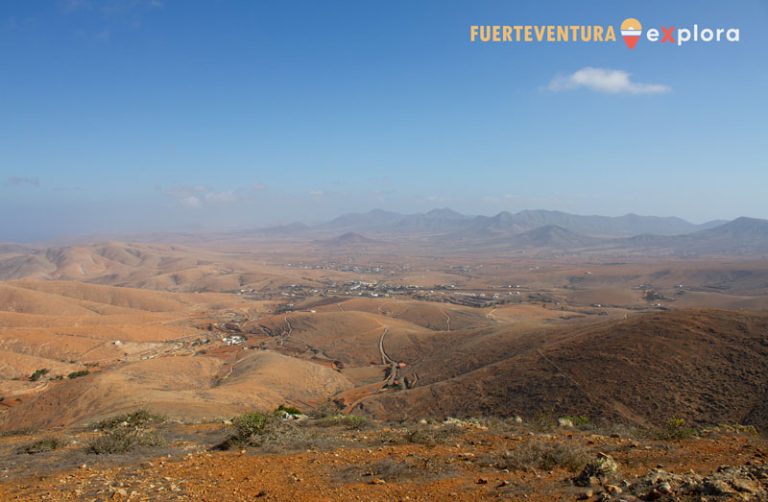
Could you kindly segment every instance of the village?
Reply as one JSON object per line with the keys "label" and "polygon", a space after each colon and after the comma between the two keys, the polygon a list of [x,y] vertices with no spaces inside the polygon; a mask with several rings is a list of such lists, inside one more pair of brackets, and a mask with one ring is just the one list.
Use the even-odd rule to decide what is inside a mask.
{"label": "village", "polygon": [[405,284],[372,280],[352,280],[338,283],[331,280],[319,287],[302,284],[289,284],[273,289],[240,289],[236,294],[254,300],[269,300],[284,299],[292,303],[298,303],[314,297],[356,297],[381,298],[406,297],[410,299],[435,302],[443,302],[479,308],[491,307],[511,303],[520,303],[527,300],[541,302],[543,297],[519,285],[509,285],[480,289],[465,289],[453,284],[435,284],[428,287],[415,284]]}

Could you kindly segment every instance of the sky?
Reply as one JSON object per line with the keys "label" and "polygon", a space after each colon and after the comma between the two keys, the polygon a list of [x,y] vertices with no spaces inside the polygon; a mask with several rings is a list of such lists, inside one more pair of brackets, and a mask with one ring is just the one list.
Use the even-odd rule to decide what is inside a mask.
{"label": "sky", "polygon": [[[8,0],[0,3],[0,214],[0,241],[37,241],[61,236],[169,231],[204,232],[329,219],[339,214],[380,208],[407,213],[447,207],[474,215],[536,208],[614,216],[629,213],[679,216],[694,222],[749,216],[768,219],[768,176],[766,146],[768,135],[768,3],[763,0],[616,1],[402,0],[297,1],[151,0]],[[617,43],[471,43],[471,25],[597,24],[615,26]],[[633,51],[623,44],[618,28],[627,17],[639,18],[644,27],[739,28],[740,42],[651,43],[643,39]]]}

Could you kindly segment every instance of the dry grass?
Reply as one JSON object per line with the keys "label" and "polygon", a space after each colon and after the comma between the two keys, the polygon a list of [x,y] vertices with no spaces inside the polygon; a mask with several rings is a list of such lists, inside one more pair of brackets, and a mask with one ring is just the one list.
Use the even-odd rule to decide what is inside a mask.
{"label": "dry grass", "polygon": [[[336,431],[325,430],[333,425],[343,425],[350,429],[357,429],[356,420],[344,420],[347,416],[326,418],[319,424],[315,421],[306,421],[298,422],[290,420],[282,420],[273,414],[255,412],[242,415],[234,421],[234,431],[226,440],[214,448],[226,450],[237,448],[256,448],[263,453],[278,453],[307,450],[327,450],[347,446],[349,442],[340,437]],[[312,425],[319,425],[319,428]]]}
{"label": "dry grass", "polygon": [[134,412],[109,418],[95,424],[95,427],[103,432],[88,445],[88,452],[95,454],[120,454],[127,453],[141,447],[156,447],[165,444],[164,436],[154,427],[161,425],[164,421],[163,417],[143,409]]}
{"label": "dry grass", "polygon": [[147,431],[132,429],[120,428],[108,432],[98,437],[91,442],[88,447],[88,452],[95,454],[121,454],[130,452],[140,447],[153,447],[162,446],[165,442],[162,436],[155,431]]}
{"label": "dry grass", "polygon": [[698,435],[698,430],[687,425],[684,419],[678,418],[671,418],[666,423],[664,427],[656,431],[655,437],[660,440],[670,441],[688,439]]}
{"label": "dry grass", "polygon": [[438,445],[445,444],[464,434],[464,430],[458,427],[452,426],[444,426],[435,428],[426,426],[418,426],[406,432],[403,437],[403,443],[418,444],[432,447]]}
{"label": "dry grass", "polygon": [[48,452],[55,450],[64,445],[61,440],[55,437],[46,437],[19,447],[15,450],[16,454],[36,454]]}
{"label": "dry grass", "polygon": [[562,468],[575,473],[590,461],[590,457],[586,449],[580,446],[558,442],[551,443],[538,440],[533,440],[521,444],[513,449],[502,452],[481,457],[479,464],[496,468],[500,470],[520,471],[541,470],[551,470],[557,468]]}
{"label": "dry grass", "polygon": [[152,424],[159,424],[164,422],[164,417],[144,409],[140,409],[130,413],[119,415],[97,422],[93,427],[102,430],[111,430],[120,427],[129,427],[133,428],[146,427]]}
{"label": "dry grass", "polygon": [[397,460],[389,458],[359,466],[353,466],[334,472],[335,479],[342,483],[352,483],[364,481],[382,480],[386,482],[394,482],[413,479],[434,479],[449,476],[455,472],[453,468],[442,461],[431,457],[423,457],[413,456],[402,460]]}

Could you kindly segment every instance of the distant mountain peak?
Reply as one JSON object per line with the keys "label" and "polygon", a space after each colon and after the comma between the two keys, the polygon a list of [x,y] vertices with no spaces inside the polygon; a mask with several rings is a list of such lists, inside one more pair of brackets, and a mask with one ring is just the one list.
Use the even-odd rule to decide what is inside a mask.
{"label": "distant mountain peak", "polygon": [[325,243],[330,244],[342,245],[365,244],[374,244],[381,241],[374,240],[356,232],[347,232],[331,239],[324,241]]}
{"label": "distant mountain peak", "polygon": [[467,217],[460,213],[449,208],[437,208],[425,213],[425,216],[432,218],[453,219],[466,219]]}
{"label": "distant mountain peak", "polygon": [[727,226],[750,227],[754,227],[765,228],[768,224],[768,220],[743,216],[737,218],[730,222],[726,224]]}
{"label": "distant mountain peak", "polygon": [[725,224],[703,231],[709,234],[749,235],[756,237],[768,237],[768,220],[748,217],[739,217]]}

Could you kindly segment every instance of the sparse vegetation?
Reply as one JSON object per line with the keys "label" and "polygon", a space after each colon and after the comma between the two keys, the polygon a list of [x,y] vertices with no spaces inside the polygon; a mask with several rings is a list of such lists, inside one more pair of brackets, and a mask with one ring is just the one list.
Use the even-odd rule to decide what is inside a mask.
{"label": "sparse vegetation", "polygon": [[62,446],[62,442],[58,439],[54,437],[46,437],[28,444],[20,446],[15,450],[16,454],[35,454],[47,452],[55,450]]}
{"label": "sparse vegetation", "polygon": [[162,435],[151,426],[161,425],[164,421],[163,417],[142,409],[134,412],[110,418],[97,423],[94,427],[104,432],[89,444],[88,451],[95,454],[113,454],[126,453],[138,447],[153,447],[162,445],[165,441]]}
{"label": "sparse vegetation", "polygon": [[648,429],[621,423],[613,423],[601,422],[590,428],[590,431],[595,434],[619,438],[636,439],[647,439],[652,435],[652,431]]}
{"label": "sparse vegetation", "polygon": [[309,416],[315,419],[320,419],[335,416],[339,414],[341,409],[339,405],[335,401],[331,400],[328,400],[323,403],[314,409],[310,411]]}
{"label": "sparse vegetation", "polygon": [[549,443],[535,440],[520,444],[515,448],[496,455],[491,455],[482,459],[480,463],[502,470],[507,469],[513,471],[526,471],[534,469],[549,470],[556,468],[563,468],[575,473],[589,462],[590,458],[586,450],[579,446],[572,444],[566,444],[562,442]]}
{"label": "sparse vegetation", "polygon": [[699,435],[697,429],[687,426],[685,420],[681,418],[674,417],[668,420],[663,428],[657,431],[656,434],[657,439],[666,440],[677,440],[688,439],[697,435]]}
{"label": "sparse vegetation", "polygon": [[302,412],[297,408],[289,406],[283,405],[282,404],[275,409],[275,414],[279,415],[280,414],[285,413],[289,415],[296,416],[302,415]]}
{"label": "sparse vegetation", "polygon": [[594,478],[600,482],[605,483],[609,478],[613,477],[618,470],[618,465],[612,457],[601,452],[587,463],[578,475],[572,479],[575,485],[585,487],[594,484]]}
{"label": "sparse vegetation", "polygon": [[369,421],[367,417],[353,414],[338,414],[318,419],[315,422],[316,425],[323,427],[343,426],[349,429],[359,430],[369,425]]}
{"label": "sparse vegetation", "polygon": [[574,427],[581,429],[587,429],[592,427],[592,423],[588,417],[579,415],[580,416],[567,416],[563,418],[570,420]]}
{"label": "sparse vegetation", "polygon": [[418,479],[422,480],[441,477],[454,474],[455,470],[444,462],[428,457],[412,457],[407,459],[397,460],[390,458],[380,460],[363,465],[347,467],[336,472],[334,477],[339,481],[345,483],[352,483],[366,480],[370,483],[378,484],[384,482],[394,482],[411,479]]}
{"label": "sparse vegetation", "polygon": [[753,425],[733,424],[719,424],[718,429],[723,432],[731,433],[744,434],[750,436],[759,436],[760,434],[759,430]]}
{"label": "sparse vegetation", "polygon": [[164,444],[163,438],[155,431],[150,431],[138,429],[124,428],[119,428],[108,431],[104,434],[98,437],[89,444],[88,451],[94,454],[115,454],[126,453],[131,451],[138,447],[154,447]]}
{"label": "sparse vegetation", "polygon": [[256,436],[264,433],[273,422],[273,418],[266,414],[257,412],[243,414],[234,421],[238,436],[245,438]]}
{"label": "sparse vegetation", "polygon": [[446,443],[463,433],[463,430],[457,427],[447,426],[448,427],[432,428],[424,427],[411,430],[405,433],[404,437],[405,443],[419,444],[427,446],[434,446]]}
{"label": "sparse vegetation", "polygon": [[234,429],[234,433],[218,446],[219,449],[229,449],[237,447],[260,446],[264,444],[267,434],[273,431],[278,421],[275,415],[266,413],[256,412],[249,412],[238,417],[233,421]]}
{"label": "sparse vegetation", "polygon": [[[449,500],[454,487],[433,481],[450,477],[464,485],[468,497],[479,500],[494,497],[518,501],[547,483],[550,499],[574,499],[589,490],[610,492],[619,486],[628,498],[654,496],[665,486],[652,476],[667,476],[674,494],[680,494],[678,468],[696,466],[690,456],[706,452],[708,465],[715,459],[752,458],[764,448],[764,441],[758,438],[713,437],[659,449],[658,441],[640,442],[634,447],[603,434],[587,434],[562,428],[551,433],[528,435],[532,431],[523,424],[485,418],[464,418],[461,425],[405,422],[378,427],[376,421],[365,433],[317,426],[315,421],[280,420],[273,412],[247,413],[234,420],[234,435],[243,441],[228,443],[233,448],[253,447],[253,455],[274,454],[266,462],[237,455],[187,455],[189,443],[173,442],[167,451],[175,456],[173,463],[154,460],[161,454],[144,449],[163,444],[163,438],[153,428],[161,418],[143,409],[97,422],[101,435],[87,446],[91,454],[124,454],[108,461],[88,462],[84,469],[55,474],[46,485],[41,478],[37,495],[61,483],[71,489],[103,489],[105,480],[119,480],[126,492],[153,495],[159,485],[180,495],[188,485],[217,501],[214,489],[230,490],[245,485],[254,494],[282,500],[289,495],[279,486],[286,471],[297,482],[311,480],[318,470],[334,464],[319,483],[346,500],[355,496],[386,497],[386,486],[409,481],[409,492],[422,498]],[[26,473],[55,462],[65,466],[82,465],[82,452],[71,448],[47,457],[44,453],[63,448],[66,442],[55,438],[44,438],[34,441],[12,441],[18,445],[13,460]],[[743,487],[759,495],[755,500],[761,500],[767,466],[751,463],[718,469],[715,479],[744,480]],[[168,424],[167,437],[201,437],[196,425]],[[701,475],[690,474],[699,487],[712,488]],[[536,476],[507,474],[506,470],[532,472]],[[71,435],[73,441],[91,433],[87,430]],[[259,463],[260,476],[251,476],[254,462]],[[665,465],[647,473],[648,463]],[[488,447],[503,444],[509,446],[489,452]],[[222,433],[205,427],[211,438]],[[114,469],[116,465],[142,466],[138,468]],[[318,454],[317,450],[331,451],[338,455]],[[402,443],[413,444],[403,452]],[[359,455],[361,445],[369,454]],[[264,489],[264,479],[273,479]],[[24,458],[37,453],[41,458]],[[301,455],[286,454],[301,450]]]}
{"label": "sparse vegetation", "polygon": [[29,380],[34,382],[39,380],[50,372],[50,370],[45,368],[42,368],[35,371],[30,375]]}
{"label": "sparse vegetation", "polygon": [[[227,450],[235,448],[257,448],[264,453],[283,453],[288,451],[311,450],[329,450],[348,444],[348,440],[331,431],[326,433],[317,429],[317,421],[306,421],[282,420],[279,414],[284,413],[292,415],[299,410],[289,408],[285,411],[279,407],[272,413],[251,412],[237,417],[233,422],[234,432],[221,443],[217,445],[215,449]],[[354,421],[340,423],[354,424],[358,422]]]}
{"label": "sparse vegetation", "polygon": [[164,422],[164,417],[153,413],[145,409],[140,409],[133,412],[108,418],[95,423],[93,427],[102,430],[111,430],[119,427],[138,428],[143,428],[153,424],[159,424]]}
{"label": "sparse vegetation", "polygon": [[333,450],[351,444],[352,440],[341,437],[332,430],[325,433],[315,428],[300,425],[290,421],[286,422],[281,421],[275,428],[263,436],[262,444],[258,446],[261,452],[268,453],[282,453],[294,451],[321,450]]}
{"label": "sparse vegetation", "polygon": [[414,470],[413,466],[405,461],[400,461],[392,459],[385,459],[366,466],[364,476],[370,476],[386,480],[395,481],[393,480],[403,479],[414,476]]}
{"label": "sparse vegetation", "polygon": [[90,374],[90,370],[81,370],[73,372],[72,372],[67,375],[68,379],[73,379],[86,376]]}
{"label": "sparse vegetation", "polygon": [[35,432],[31,429],[27,428],[21,429],[14,429],[0,432],[0,438],[31,435]]}
{"label": "sparse vegetation", "polygon": [[558,423],[556,419],[550,414],[543,412],[539,412],[532,416],[528,421],[528,426],[533,430],[537,432],[549,432],[553,430],[557,427]]}

